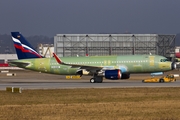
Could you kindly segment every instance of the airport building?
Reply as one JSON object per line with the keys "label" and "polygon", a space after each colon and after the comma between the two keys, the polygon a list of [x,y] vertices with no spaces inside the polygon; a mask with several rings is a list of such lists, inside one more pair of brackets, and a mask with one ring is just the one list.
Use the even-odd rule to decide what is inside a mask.
{"label": "airport building", "polygon": [[[176,35],[170,35],[148,34],[57,34],[54,38],[54,45],[52,44],[40,44],[38,47],[38,52],[42,55],[46,57],[52,57],[52,53],[55,52],[59,57],[66,56],[83,56],[90,55],[88,56],[105,55],[123,55],[144,54],[155,54],[162,55],[166,57],[174,57],[175,52],[180,51],[180,47],[176,47],[176,50],[175,47],[175,39]],[[7,63],[7,61],[17,59],[17,55],[15,54],[0,54],[0,63]]]}
{"label": "airport building", "polygon": [[0,54],[0,63],[6,63],[11,60],[16,60],[17,58],[17,54]]}
{"label": "airport building", "polygon": [[180,53],[180,46],[176,46],[175,49],[175,53]]}
{"label": "airport building", "polygon": [[38,50],[36,51],[40,52],[38,53],[45,57],[52,57],[53,55],[52,54],[54,51],[54,44],[39,44],[38,46]]}
{"label": "airport building", "polygon": [[88,55],[92,56],[101,55],[125,55],[144,54],[155,54],[162,55],[168,57],[174,57],[175,47],[175,39],[176,35],[169,35],[149,34],[57,34],[54,38],[54,50],[56,54],[60,57],[65,56],[83,56]]}

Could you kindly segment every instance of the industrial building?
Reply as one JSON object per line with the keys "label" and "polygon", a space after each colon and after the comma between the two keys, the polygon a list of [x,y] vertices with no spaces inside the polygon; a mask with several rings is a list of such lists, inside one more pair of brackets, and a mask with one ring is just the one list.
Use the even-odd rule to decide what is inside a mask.
{"label": "industrial building", "polygon": [[0,63],[6,63],[11,60],[16,60],[17,58],[17,54],[0,54]]}
{"label": "industrial building", "polygon": [[169,35],[149,34],[57,34],[54,38],[54,50],[56,54],[60,57],[65,56],[83,56],[88,55],[92,56],[101,55],[126,55],[133,54],[131,55],[138,54],[155,54],[162,55],[168,57],[174,57],[175,47],[175,39],[176,35]]}
{"label": "industrial building", "polygon": [[[88,56],[105,55],[118,55],[149,54],[156,54],[161,55],[167,57],[174,57],[175,51],[175,39],[176,35],[169,35],[149,34],[57,34],[54,38],[54,45],[52,44],[40,44],[38,47],[38,52],[42,55],[46,57],[52,57],[52,53],[55,52],[59,57],[66,56],[83,56],[90,55]],[[7,63],[7,61],[17,59],[17,55],[15,54],[1,54],[0,57],[0,63]],[[177,46],[176,51],[180,52],[179,47],[178,48]]]}
{"label": "industrial building", "polygon": [[54,45],[52,44],[39,44],[38,46],[38,50],[37,50],[39,54],[40,54],[45,57],[52,57],[53,55],[52,54],[54,51]]}

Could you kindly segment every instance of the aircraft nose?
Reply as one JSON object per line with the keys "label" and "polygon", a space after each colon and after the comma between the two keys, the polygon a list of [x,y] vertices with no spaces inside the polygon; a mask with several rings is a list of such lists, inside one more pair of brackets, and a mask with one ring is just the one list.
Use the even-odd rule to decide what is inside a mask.
{"label": "aircraft nose", "polygon": [[176,63],[174,62],[172,62],[171,67],[172,70],[176,69],[177,67]]}

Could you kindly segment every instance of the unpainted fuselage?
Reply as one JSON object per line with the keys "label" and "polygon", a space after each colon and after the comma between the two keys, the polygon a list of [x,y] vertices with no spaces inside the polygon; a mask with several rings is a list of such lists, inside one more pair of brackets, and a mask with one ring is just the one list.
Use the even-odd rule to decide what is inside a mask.
{"label": "unpainted fuselage", "polygon": [[[172,69],[172,62],[168,61],[165,60],[168,60],[164,57],[156,55],[125,55],[123,56],[99,56],[79,57],[62,57],[61,59],[64,63],[75,64],[93,66],[102,66],[104,70],[105,69],[120,69],[122,73],[144,73],[161,72],[168,71]],[[27,69],[31,70],[36,71],[54,74],[65,75],[76,75],[77,73],[80,69],[78,68],[71,68],[71,66],[64,65],[58,64],[55,58],[40,58],[36,59],[28,59],[16,60],[13,62],[20,63],[28,63],[28,65],[26,65],[16,64],[16,66]]]}

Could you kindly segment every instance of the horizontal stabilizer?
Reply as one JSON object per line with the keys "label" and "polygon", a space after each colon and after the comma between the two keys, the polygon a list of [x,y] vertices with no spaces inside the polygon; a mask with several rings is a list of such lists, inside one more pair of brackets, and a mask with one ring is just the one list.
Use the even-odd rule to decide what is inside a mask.
{"label": "horizontal stabilizer", "polygon": [[18,62],[13,61],[11,62],[7,62],[11,65],[9,66],[15,66],[24,68],[25,67],[29,65],[31,63]]}

